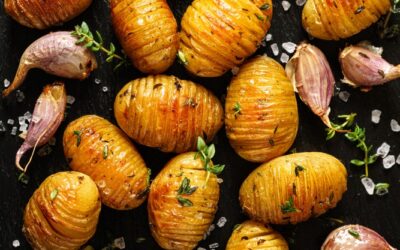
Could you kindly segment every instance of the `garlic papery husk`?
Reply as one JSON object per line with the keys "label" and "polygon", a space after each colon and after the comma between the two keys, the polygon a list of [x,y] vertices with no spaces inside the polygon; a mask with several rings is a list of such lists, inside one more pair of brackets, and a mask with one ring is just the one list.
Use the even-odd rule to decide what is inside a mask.
{"label": "garlic papery husk", "polygon": [[330,110],[329,105],[334,92],[334,88],[335,80],[328,62],[324,54],[316,47],[307,43],[302,43],[297,48],[296,52],[287,64],[285,69],[286,73],[293,85],[295,90],[299,95],[302,101],[309,106],[312,111],[321,118],[324,123],[329,127],[332,127],[329,117]]}
{"label": "garlic papery husk", "polygon": [[91,50],[81,45],[76,45],[78,39],[71,34],[71,32],[63,31],[50,33],[33,42],[24,52],[22,56],[14,79],[9,88],[3,91],[3,96],[7,96],[14,90],[20,86],[25,79],[27,74],[30,69],[37,68],[41,69],[50,74],[66,78],[83,80],[89,76],[90,72],[97,68],[97,62],[95,57]]}
{"label": "garlic papery husk", "polygon": [[[64,118],[64,114],[67,96],[64,84],[60,82],[53,83],[55,84],[45,86],[45,87],[38,99],[35,106],[30,124],[24,142],[16,153],[16,160],[15,160],[17,168],[24,172],[26,172],[28,166],[32,158],[36,148],[45,144],[52,138]],[[28,162],[24,168],[20,165],[21,157],[29,150],[33,148],[34,149]]]}
{"label": "garlic papery husk", "polygon": [[363,45],[352,45],[347,47],[340,53],[339,60],[344,77],[343,82],[356,87],[359,86],[367,89],[375,85],[380,85],[382,84],[400,77],[400,65],[394,66],[381,57],[381,55],[374,50],[369,49]]}

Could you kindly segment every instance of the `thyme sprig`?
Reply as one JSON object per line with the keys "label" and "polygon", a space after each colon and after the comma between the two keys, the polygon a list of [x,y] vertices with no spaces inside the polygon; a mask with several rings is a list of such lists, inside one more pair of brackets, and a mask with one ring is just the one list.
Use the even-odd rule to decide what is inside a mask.
{"label": "thyme sprig", "polygon": [[339,115],[338,118],[345,121],[341,122],[343,123],[338,124],[331,122],[331,128],[326,128],[327,133],[326,140],[330,140],[331,139],[335,136],[337,132],[341,132],[341,133],[345,132],[349,132],[351,131],[347,129],[352,126],[354,122],[355,118],[357,114],[355,113],[350,113],[352,114]]}
{"label": "thyme sprig", "polygon": [[285,201],[281,206],[281,210],[283,214],[295,212],[298,212],[298,210],[295,206],[293,198],[293,196],[291,196],[288,201]]}
{"label": "thyme sprig", "polygon": [[190,195],[193,193],[197,190],[197,186],[190,186],[190,179],[189,179],[186,177],[184,177],[178,190],[177,191],[177,199],[178,201],[181,205],[186,207],[193,206],[193,205],[192,201],[187,198],[185,198],[181,195]]}

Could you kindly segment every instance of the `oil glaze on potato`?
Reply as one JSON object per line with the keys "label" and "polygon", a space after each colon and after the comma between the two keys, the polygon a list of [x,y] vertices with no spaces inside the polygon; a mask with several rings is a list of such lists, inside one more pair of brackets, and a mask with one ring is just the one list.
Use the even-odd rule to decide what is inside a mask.
{"label": "oil glaze on potato", "polygon": [[[148,210],[151,232],[154,238],[163,249],[193,249],[207,231],[214,218],[217,208],[219,197],[219,186],[216,175],[211,174],[206,184],[206,179],[207,173],[204,168],[204,164],[200,157],[194,160],[195,153],[191,152],[179,155],[171,160],[154,179],[151,185],[148,202]],[[182,197],[188,199],[193,203],[192,206],[183,206],[178,200],[178,191],[184,178],[190,179],[190,187],[198,187],[191,195],[182,195]]]}
{"label": "oil glaze on potato", "polygon": [[121,130],[103,118],[93,115],[86,115],[70,123],[64,133],[63,142],[65,155],[72,169],[89,175],[96,183],[100,191],[102,202],[106,205],[112,208],[121,210],[135,208],[142,204],[146,197],[149,185],[149,172],[141,156],[134,146]]}
{"label": "oil glaze on potato", "polygon": [[183,54],[185,66],[188,71],[196,75],[204,77],[215,77],[220,76],[230,69],[242,63],[244,59],[254,53],[269,29],[272,16],[272,0],[194,0],[187,9],[182,19],[181,24],[182,30],[180,34],[180,50]]}
{"label": "oil glaze on potato", "polygon": [[117,36],[124,50],[132,61],[134,66],[144,73],[156,74],[164,72],[171,66],[175,59],[179,44],[179,37],[177,31],[177,24],[172,12],[169,7],[166,0],[111,0],[111,15],[114,28]]}
{"label": "oil glaze on potato", "polygon": [[343,38],[347,38],[358,33],[377,21],[383,15],[387,13],[390,9],[390,0],[318,0],[308,0],[303,8],[302,17],[303,26],[308,33],[314,37],[326,40],[337,40]]}
{"label": "oil glaze on potato", "polygon": [[288,244],[282,236],[277,232],[271,228],[265,226],[261,223],[249,220],[241,224],[236,228],[234,230],[226,246],[226,250],[242,250],[246,249],[285,250],[289,250]]}
{"label": "oil glaze on potato", "polygon": [[244,159],[255,162],[265,162],[286,152],[292,144],[296,136],[298,127],[298,114],[295,96],[292,86],[281,65],[272,59],[265,56],[261,56],[253,59],[241,66],[239,73],[233,79],[228,89],[225,105],[225,123],[227,136],[233,149]]}
{"label": "oil glaze on potato", "polygon": [[63,249],[67,250],[78,249],[88,241],[92,237],[95,232],[101,207],[101,204],[98,190],[94,182],[87,175],[76,172],[59,172],[48,177],[44,181],[34,193],[30,199],[25,209],[23,231],[33,249],[48,250]]}
{"label": "oil glaze on potato", "polygon": [[326,212],[329,208],[334,208],[347,188],[347,173],[345,168],[339,160],[332,156],[324,153],[314,152],[308,152],[306,153],[298,153],[279,157],[267,163],[262,164],[259,168],[255,169],[245,180],[240,189],[239,199],[242,209],[253,219],[268,224],[294,224],[308,220],[309,218],[318,216]]}
{"label": "oil glaze on potato", "polygon": [[57,26],[72,19],[80,14],[89,7],[93,0],[49,0],[45,1],[41,0],[4,0],[4,8],[6,13],[19,23],[27,27],[39,29],[45,29],[53,26]]}
{"label": "oil glaze on potato", "polygon": [[214,136],[222,125],[223,113],[223,109],[218,99],[209,91],[203,87],[192,82],[179,79],[173,76],[158,75],[137,79],[128,83],[121,89],[116,98],[114,106],[115,117],[122,130],[138,143],[151,147],[156,147],[165,152],[184,152],[195,149],[196,145],[197,137],[201,136],[211,141]]}

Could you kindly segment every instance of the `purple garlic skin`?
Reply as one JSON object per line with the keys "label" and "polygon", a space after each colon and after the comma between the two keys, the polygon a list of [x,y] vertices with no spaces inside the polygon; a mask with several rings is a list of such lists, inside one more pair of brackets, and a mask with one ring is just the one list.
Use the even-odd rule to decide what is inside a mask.
{"label": "purple garlic skin", "polygon": [[302,43],[297,48],[296,52],[287,64],[285,69],[286,73],[293,85],[295,90],[299,95],[301,99],[312,111],[314,113],[319,116],[328,127],[332,127],[329,118],[330,107],[329,109],[330,102],[334,92],[334,88],[335,80],[329,64],[324,54],[316,47],[310,44]]}
{"label": "purple garlic skin", "polygon": [[330,233],[320,249],[323,250],[397,250],[388,244],[389,243],[380,235],[376,232],[366,227],[359,225],[346,225],[341,227],[340,227]]}
{"label": "purple garlic skin", "polygon": [[22,156],[30,149],[42,146],[52,138],[64,118],[64,114],[67,96],[64,84],[60,82],[55,82],[54,84],[45,86],[35,105],[31,121],[24,142],[16,153],[16,165],[21,171],[25,172],[29,163],[23,168],[21,167],[20,162]]}
{"label": "purple garlic skin", "polygon": [[14,79],[9,88],[3,91],[3,96],[7,96],[14,90],[20,86],[25,79],[27,74],[30,69],[37,68],[41,69],[50,74],[65,78],[82,80],[88,77],[90,73],[97,68],[97,63],[94,54],[87,48],[76,44],[77,38],[67,31],[61,31],[59,32],[50,33],[33,42],[24,52],[22,56]]}
{"label": "purple garlic skin", "polygon": [[400,77],[400,65],[396,66],[392,65],[382,58],[380,54],[363,46],[356,45],[356,46],[351,45],[345,48],[340,54],[339,59],[344,77],[343,82],[356,87],[358,86],[363,87],[371,87],[375,85],[380,85]]}

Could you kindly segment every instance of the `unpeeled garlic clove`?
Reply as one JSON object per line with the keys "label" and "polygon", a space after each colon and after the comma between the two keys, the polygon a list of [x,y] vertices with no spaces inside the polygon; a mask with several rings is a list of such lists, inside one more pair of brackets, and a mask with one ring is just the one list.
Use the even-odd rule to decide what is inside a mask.
{"label": "unpeeled garlic clove", "polygon": [[312,111],[321,118],[324,123],[329,127],[332,127],[329,118],[329,114],[330,110],[329,105],[334,92],[334,88],[335,80],[328,62],[324,54],[316,47],[307,43],[302,43],[297,48],[296,52],[287,64],[285,69],[286,73],[293,85],[295,90],[299,95],[302,101],[311,108]]}
{"label": "unpeeled garlic clove", "polygon": [[[16,160],[15,160],[17,168],[25,173],[36,148],[45,144],[53,137],[64,117],[64,113],[66,105],[66,92],[64,84],[60,82],[53,83],[55,84],[45,86],[45,87],[38,99],[35,106],[30,124],[24,142],[16,153]],[[24,168],[20,166],[20,160],[25,153],[32,148],[34,149],[28,162]]]}
{"label": "unpeeled garlic clove", "polygon": [[343,50],[340,54],[339,59],[344,77],[342,81],[352,86],[369,87],[382,84],[400,77],[400,65],[396,66],[389,63],[384,59],[381,56],[377,51],[368,48],[368,47],[360,45],[350,45]]}

